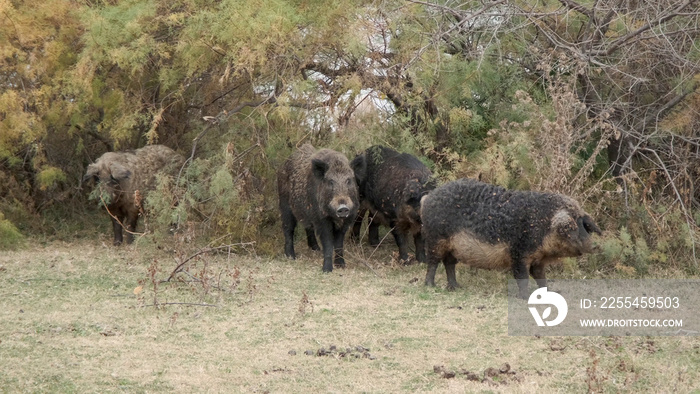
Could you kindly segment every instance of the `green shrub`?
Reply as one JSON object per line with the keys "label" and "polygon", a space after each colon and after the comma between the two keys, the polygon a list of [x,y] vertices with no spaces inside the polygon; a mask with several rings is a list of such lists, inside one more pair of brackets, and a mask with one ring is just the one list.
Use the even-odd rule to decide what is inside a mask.
{"label": "green shrub", "polygon": [[4,250],[13,249],[19,246],[22,242],[24,237],[14,225],[8,220],[4,216],[2,212],[0,212],[0,250]]}

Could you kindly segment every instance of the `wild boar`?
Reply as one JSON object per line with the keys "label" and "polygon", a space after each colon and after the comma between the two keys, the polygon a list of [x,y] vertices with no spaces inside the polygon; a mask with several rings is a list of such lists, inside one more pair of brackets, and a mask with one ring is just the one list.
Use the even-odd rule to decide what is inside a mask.
{"label": "wild boar", "polygon": [[515,191],[469,179],[460,179],[439,187],[423,199],[421,209],[428,264],[425,284],[433,287],[437,267],[441,260],[445,266],[449,290],[458,287],[455,272],[455,264],[459,261],[478,268],[497,269],[511,269],[519,287],[519,296],[525,299],[528,295],[528,273],[535,279],[539,287],[546,286],[545,267],[563,257],[572,257],[592,252],[593,244],[590,235],[594,233],[601,234],[601,230],[574,199],[560,194],[529,191]]}
{"label": "wild boar", "polygon": [[164,145],[150,145],[133,151],[107,152],[87,167],[83,182],[95,182],[101,189],[103,195],[107,194],[106,207],[113,223],[114,238],[113,245],[120,245],[123,241],[122,230],[123,226],[127,230],[126,239],[127,244],[133,242],[133,234],[136,229],[139,215],[143,210],[142,202],[150,191],[155,187],[156,174],[163,172],[168,173],[180,168],[184,161],[183,156]]}
{"label": "wild boar", "polygon": [[284,253],[288,257],[295,259],[294,242],[294,231],[299,220],[305,228],[308,246],[314,250],[319,250],[316,235],[320,238],[324,256],[323,272],[332,272],[334,263],[338,267],[344,267],[343,247],[345,234],[355,219],[359,205],[358,191],[353,171],[346,156],[336,151],[328,149],[317,150],[309,144],[304,144],[288,158],[278,172],[278,182],[279,204],[285,241]]}
{"label": "wild boar", "polygon": [[378,229],[381,224],[390,227],[399,251],[399,260],[405,264],[409,263],[407,237],[413,235],[416,251],[416,259],[421,262],[425,261],[425,249],[421,234],[420,199],[435,187],[435,182],[429,169],[416,157],[387,147],[374,145],[355,157],[351,163],[358,183],[361,205],[361,209],[353,228],[352,237],[359,241],[361,225],[366,211],[370,211],[368,219],[369,241],[372,246],[379,244]]}

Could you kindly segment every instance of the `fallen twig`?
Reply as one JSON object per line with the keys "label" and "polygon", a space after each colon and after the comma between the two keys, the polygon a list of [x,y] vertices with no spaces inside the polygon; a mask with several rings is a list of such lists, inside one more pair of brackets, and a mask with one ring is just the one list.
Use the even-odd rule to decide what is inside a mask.
{"label": "fallen twig", "polygon": [[213,307],[218,308],[218,306],[214,304],[189,303],[183,302],[167,302],[163,303],[153,304],[144,305],[144,307],[158,307],[168,305],[177,305],[192,306]]}
{"label": "fallen twig", "polygon": [[233,247],[240,246],[249,246],[255,244],[254,240],[253,242],[240,243],[224,245],[216,247],[208,247],[200,250],[193,254],[189,256],[177,265],[168,278],[168,279],[163,282],[169,282],[185,265],[187,263],[198,256],[204,254],[217,251],[223,249],[229,250]]}

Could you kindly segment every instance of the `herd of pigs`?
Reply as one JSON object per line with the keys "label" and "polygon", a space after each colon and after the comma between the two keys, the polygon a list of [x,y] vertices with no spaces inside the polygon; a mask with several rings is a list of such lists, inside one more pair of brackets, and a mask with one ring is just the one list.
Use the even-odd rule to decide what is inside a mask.
{"label": "herd of pigs", "polygon": [[[461,179],[438,186],[430,170],[415,156],[377,145],[364,150],[351,161],[342,153],[305,144],[293,152],[278,171],[277,177],[282,227],[285,241],[284,254],[295,259],[294,232],[298,222],[304,227],[309,248],[323,251],[323,272],[330,272],[336,267],[344,267],[343,246],[346,233],[352,227],[351,237],[359,243],[361,224],[367,214],[369,241],[372,246],[379,244],[379,225],[389,226],[399,250],[399,260],[409,263],[408,238],[413,236],[416,260],[428,263],[425,285],[434,286],[437,267],[441,261],[445,268],[449,290],[459,287],[454,269],[457,262],[488,269],[510,269],[518,283],[520,298],[528,297],[528,279],[530,274],[541,288],[546,286],[545,267],[564,257],[580,256],[593,250],[591,233],[602,233],[593,220],[574,199],[560,194],[512,190],[470,179]],[[123,243],[122,228],[126,229],[126,243],[131,242],[142,207],[143,195],[154,188],[157,173],[172,173],[183,165],[184,158],[170,148],[160,145],[151,145],[134,151],[108,152],[88,166],[84,181],[99,184],[102,192],[110,195],[105,204],[113,224],[115,246]]]}

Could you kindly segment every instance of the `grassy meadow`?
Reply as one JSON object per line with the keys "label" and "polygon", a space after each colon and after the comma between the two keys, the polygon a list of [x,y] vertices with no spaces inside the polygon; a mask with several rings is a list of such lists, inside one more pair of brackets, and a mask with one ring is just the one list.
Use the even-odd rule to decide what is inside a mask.
{"label": "grassy meadow", "polygon": [[[700,384],[700,340],[684,337],[513,337],[507,336],[506,272],[476,271],[459,264],[456,272],[463,288],[451,293],[445,290],[444,268],[439,268],[436,288],[424,288],[425,265],[402,267],[392,262],[393,242],[386,241],[376,251],[350,244],[346,252],[348,267],[322,275],[320,253],[308,251],[302,240],[297,241],[298,260],[257,256],[251,248],[197,254],[195,247],[182,246],[177,249],[145,242],[122,247],[108,245],[109,235],[86,239],[73,242],[29,240],[21,250],[0,253],[0,392],[25,392],[369,392],[693,392]],[[548,276],[569,275],[566,264],[550,271]]]}

